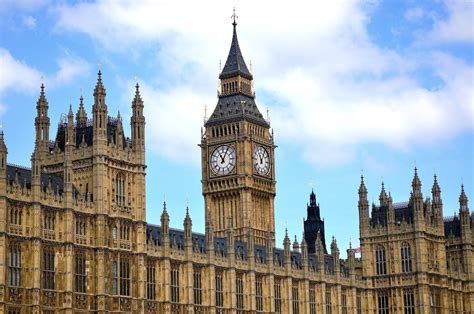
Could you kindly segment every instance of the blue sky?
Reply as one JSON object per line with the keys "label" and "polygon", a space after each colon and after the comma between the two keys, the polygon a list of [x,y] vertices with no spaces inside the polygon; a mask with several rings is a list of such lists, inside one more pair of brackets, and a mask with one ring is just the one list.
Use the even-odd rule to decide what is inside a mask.
{"label": "blue sky", "polygon": [[60,116],[67,111],[71,102],[76,111],[81,90],[90,113],[98,63],[100,63],[106,88],[109,114],[116,115],[119,109],[125,121],[129,121],[136,79],[141,84],[147,122],[147,220],[152,223],[158,223],[165,194],[173,227],[181,227],[188,201],[195,231],[204,231],[203,204],[200,181],[199,142],[205,104],[209,115],[215,106],[219,60],[225,61],[232,36],[231,15],[233,6],[237,6],[239,42],[247,64],[252,63],[258,105],[264,114],[268,108],[277,146],[276,153],[277,195],[275,205],[277,242],[280,247],[287,224],[290,235],[300,238],[312,181],[326,224],[327,240],[334,234],[343,253],[350,242],[358,243],[357,189],[362,168],[369,192],[369,200],[377,203],[382,177],[395,202],[408,200],[414,165],[418,167],[425,196],[429,196],[435,171],[441,184],[445,217],[458,210],[458,198],[462,181],[469,198],[473,196],[474,120],[474,9],[472,1],[310,1],[298,3],[266,1],[203,1],[186,3],[179,1],[87,1],[7,0],[0,3],[0,119],[3,123],[9,152],[9,162],[29,166],[33,148],[35,106],[43,76],[50,107],[52,126],[50,137],[54,137]]}

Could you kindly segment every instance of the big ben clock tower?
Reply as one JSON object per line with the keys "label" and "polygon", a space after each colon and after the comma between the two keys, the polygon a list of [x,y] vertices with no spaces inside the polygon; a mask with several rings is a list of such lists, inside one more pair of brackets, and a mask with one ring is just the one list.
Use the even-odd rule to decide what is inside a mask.
{"label": "big ben clock tower", "polygon": [[205,123],[205,130],[201,140],[202,164],[202,186],[206,209],[206,222],[212,223],[216,236],[224,237],[226,229],[233,228],[236,240],[244,240],[248,231],[252,230],[254,235],[255,243],[264,245],[268,231],[274,240],[274,203],[275,191],[274,144],[269,122],[264,119],[255,102],[255,96],[252,85],[253,76],[248,69],[243,58],[237,39],[235,15],[234,15],[232,44],[225,65],[219,76],[220,82],[220,90],[218,96],[218,102],[212,114]]}

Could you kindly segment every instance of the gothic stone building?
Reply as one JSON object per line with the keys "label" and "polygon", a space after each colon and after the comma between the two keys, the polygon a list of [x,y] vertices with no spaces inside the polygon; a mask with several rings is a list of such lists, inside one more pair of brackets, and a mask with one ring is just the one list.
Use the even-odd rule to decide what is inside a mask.
{"label": "gothic stone building", "polygon": [[44,85],[37,102],[35,147],[31,159],[31,169],[8,163],[7,150],[2,133],[0,137],[0,313],[310,313],[474,313],[473,216],[469,213],[467,197],[461,190],[459,215],[444,219],[440,188],[435,176],[430,198],[423,198],[420,180],[415,170],[409,202],[395,204],[382,186],[379,205],[372,205],[370,214],[366,188],[362,177],[359,192],[361,258],[355,258],[355,251],[349,247],[347,260],[340,259],[338,246],[334,237],[327,253],[324,228],[315,194],[311,194],[301,245],[295,240],[292,246],[286,233],[282,249],[276,248],[274,214],[275,178],[274,140],[269,124],[256,106],[251,73],[245,63],[239,46],[234,22],[232,43],[226,63],[220,75],[221,85],[215,110],[205,123],[200,143],[202,154],[202,189],[205,202],[205,234],[193,233],[191,219],[187,213],[181,230],[169,229],[169,217],[164,204],[160,226],[146,223],[145,150],[145,118],[138,84],[132,104],[131,138],[124,136],[121,117],[113,118],[108,115],[106,93],[99,70],[91,119],[87,117],[82,98],[75,118],[70,107],[67,118],[60,122],[55,138],[50,140],[50,122]]}

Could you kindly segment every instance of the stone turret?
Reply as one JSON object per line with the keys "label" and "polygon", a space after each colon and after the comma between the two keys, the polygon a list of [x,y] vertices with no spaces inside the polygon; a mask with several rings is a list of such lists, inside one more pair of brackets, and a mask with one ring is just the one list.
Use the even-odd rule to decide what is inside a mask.
{"label": "stone turret", "polygon": [[108,111],[106,103],[106,90],[103,84],[101,75],[103,75],[99,69],[97,81],[93,95],[94,96],[93,113],[94,140],[94,146],[100,143],[107,144],[107,137]]}
{"label": "stone turret", "polygon": [[423,224],[424,220],[423,196],[422,194],[421,187],[421,182],[418,176],[417,172],[417,168],[415,166],[414,172],[414,176],[412,182],[412,190],[410,199],[410,203],[412,204],[415,225]]}
{"label": "stone turret", "polygon": [[292,244],[293,251],[299,252],[300,248],[299,244],[297,240],[297,236],[295,234],[293,245]]}
{"label": "stone turret", "polygon": [[37,115],[35,119],[36,140],[35,141],[35,150],[38,154],[43,155],[47,153],[49,148],[49,137],[50,119],[48,115],[48,108],[49,110],[48,102],[45,95],[45,88],[42,83],[39,99],[38,99],[36,108],[37,110]]}
{"label": "stone turret", "polygon": [[145,163],[145,126],[144,107],[144,103],[141,97],[140,93],[139,84],[136,84],[135,96],[132,102],[132,115],[131,120],[132,142],[133,150],[137,152],[139,159],[140,157],[141,162]]}
{"label": "stone turret", "polygon": [[87,122],[87,114],[84,107],[83,101],[83,97],[81,94],[80,99],[79,106],[78,110],[76,114],[76,125],[78,128],[82,128],[86,126]]}
{"label": "stone turret", "polygon": [[161,238],[163,253],[166,257],[167,256],[169,249],[170,245],[169,230],[169,217],[166,206],[166,202],[164,202],[163,205],[163,209],[160,220],[161,222]]}
{"label": "stone turret", "polygon": [[334,236],[332,237],[331,248],[331,255],[333,260],[334,266],[334,270],[336,275],[339,275],[340,271],[340,264],[339,257],[340,255],[336,240]]}
{"label": "stone turret", "polygon": [[443,214],[443,204],[441,196],[441,190],[439,185],[438,183],[437,176],[435,173],[434,178],[434,180],[432,188],[432,210],[435,221],[439,228],[441,233],[444,233]]}
{"label": "stone turret", "polygon": [[358,205],[359,214],[360,236],[362,237],[368,231],[369,225],[369,204],[367,194],[367,189],[364,182],[364,178],[362,175],[360,185],[358,192],[359,196]]}
{"label": "stone turret", "polygon": [[291,242],[289,237],[288,235],[288,231],[286,228],[285,233],[285,235],[283,243],[284,249],[284,264],[287,269],[291,268],[291,254],[290,250],[291,246]]}
{"label": "stone turret", "polygon": [[[5,195],[6,197],[7,177],[7,160],[8,152],[7,147],[4,140],[4,136],[3,129],[0,129],[0,209],[5,210],[7,209]],[[6,227],[5,223],[6,223],[5,219],[0,219],[0,233],[5,232]],[[5,212],[1,212],[2,217],[6,217]]]}

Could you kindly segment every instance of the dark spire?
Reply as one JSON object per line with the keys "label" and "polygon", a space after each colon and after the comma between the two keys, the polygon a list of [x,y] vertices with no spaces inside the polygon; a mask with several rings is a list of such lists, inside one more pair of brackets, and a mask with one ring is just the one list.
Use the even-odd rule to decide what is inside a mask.
{"label": "dark spire", "polygon": [[316,196],[314,192],[314,189],[312,189],[312,191],[310,195],[310,206],[316,206]]}
{"label": "dark spire", "polygon": [[308,245],[308,251],[310,254],[315,252],[315,246],[316,234],[320,232],[322,239],[322,243],[324,247],[324,252],[326,252],[325,237],[325,231],[324,222],[321,218],[320,213],[320,208],[316,201],[316,195],[312,189],[310,196],[310,201],[307,207],[307,219],[304,220],[304,237]]}
{"label": "dark spire", "polygon": [[219,98],[218,103],[213,113],[204,125],[207,127],[233,121],[246,120],[269,129],[269,124],[260,112],[255,102],[255,96],[253,92],[252,83],[253,77],[248,69],[246,65],[239,46],[237,37],[235,17],[235,11],[233,17],[233,36],[231,45],[227,60],[222,71],[219,76],[221,89],[219,93]]}
{"label": "dark spire", "polygon": [[236,28],[237,24],[236,20],[235,7],[234,12],[232,16],[233,20],[233,35],[231,45],[227,59],[223,69],[219,77],[221,79],[228,78],[239,74],[244,77],[250,80],[253,78],[250,72],[247,67],[241,52],[238,40]]}

